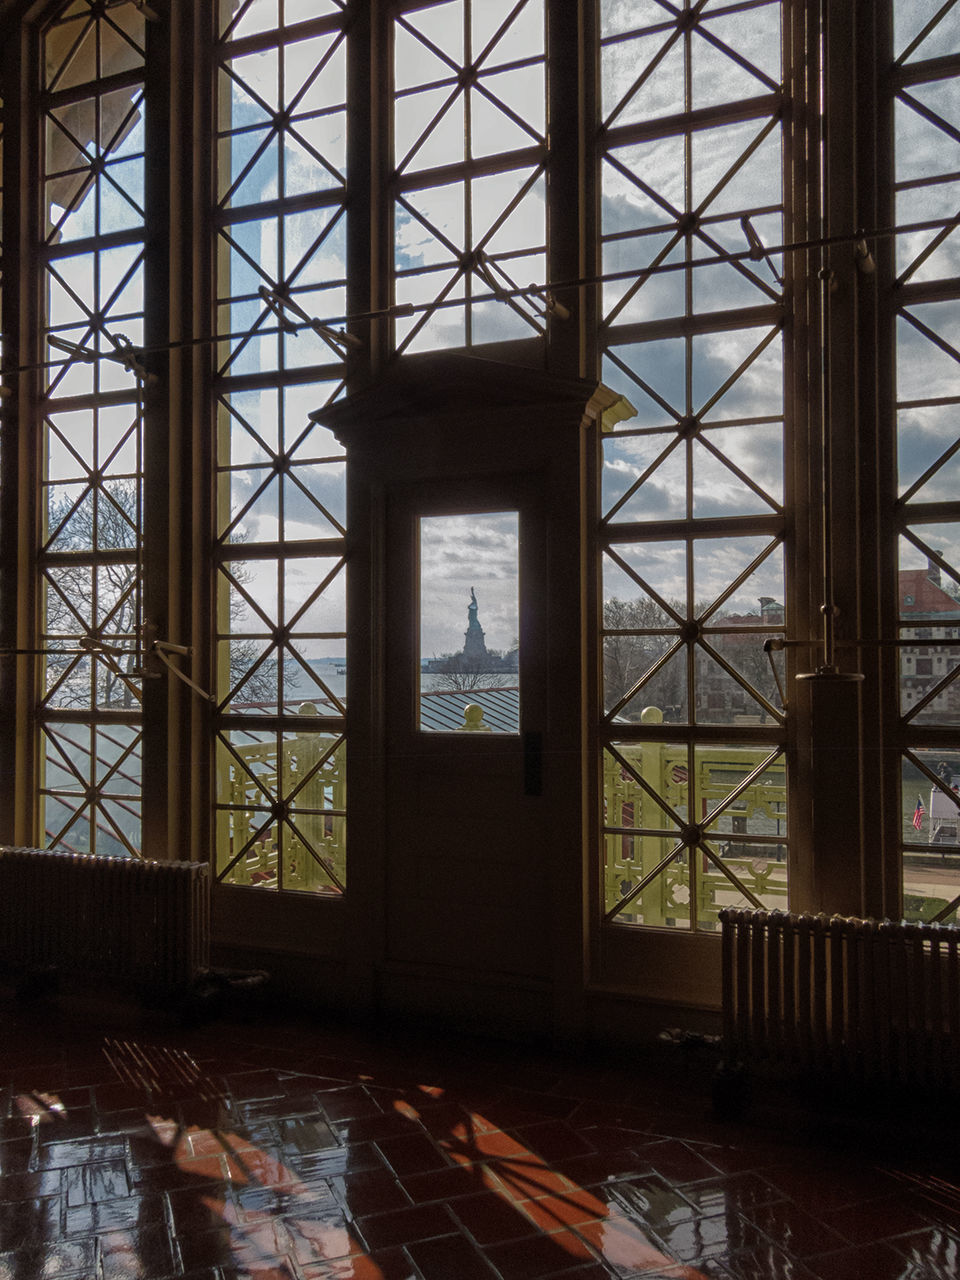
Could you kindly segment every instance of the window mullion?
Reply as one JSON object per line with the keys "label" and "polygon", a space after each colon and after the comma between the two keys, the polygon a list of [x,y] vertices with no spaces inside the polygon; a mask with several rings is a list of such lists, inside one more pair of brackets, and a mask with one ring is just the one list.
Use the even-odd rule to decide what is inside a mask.
{"label": "window mullion", "polygon": [[[547,47],[547,82],[550,159],[547,180],[547,280],[568,280],[594,276],[600,267],[596,250],[598,227],[597,167],[586,140],[592,136],[598,116],[599,68],[597,45],[596,0],[548,0],[546,29]],[[558,291],[557,300],[571,312],[565,320],[549,318],[547,326],[547,367],[559,375],[595,376],[598,370],[597,329],[597,289],[586,288]]]}
{"label": "window mullion", "polygon": [[[156,639],[179,641],[176,633],[179,575],[171,561],[181,531],[179,506],[183,493],[183,477],[174,471],[183,460],[184,451],[170,449],[171,406],[169,357],[164,351],[171,330],[170,211],[170,149],[171,39],[169,3],[156,8],[160,20],[147,23],[145,95],[147,118],[145,145],[144,198],[149,214],[149,233],[144,252],[144,347],[152,353],[145,360],[151,376],[143,388],[143,592],[144,646]],[[169,769],[172,709],[184,697],[178,681],[159,675],[143,680],[143,851],[145,857],[164,860],[181,848],[180,832],[171,830],[171,816],[181,812],[180,771]]]}
{"label": "window mullion", "polygon": [[[37,64],[37,37],[33,28],[26,27],[2,41],[3,127],[3,227],[2,356],[4,372],[36,364],[40,354],[37,319],[38,293],[31,285],[30,265],[34,251],[30,230],[39,220],[38,197],[40,182],[23,182],[23,172],[39,173],[38,145],[33,123],[36,119],[38,89],[29,71]],[[4,376],[4,384],[15,392],[4,401],[0,445],[0,640],[4,649],[36,648],[35,581],[29,570],[34,551],[37,492],[34,455],[29,447],[31,407],[39,393],[39,373]],[[16,732],[4,734],[0,746],[0,838],[5,843],[30,843],[34,837],[35,791],[35,753],[29,726],[34,702],[36,659],[26,654],[0,663],[0,715]]]}
{"label": "window mullion", "polygon": [[[347,312],[354,316],[387,309],[392,301],[392,246],[387,188],[392,150],[391,102],[392,66],[392,26],[384,0],[372,0],[354,8],[347,46],[347,98],[350,105],[347,170],[350,191],[363,190],[363,198],[352,199],[347,228]],[[354,322],[350,327],[364,342],[348,354],[348,382],[351,388],[361,386],[385,364],[393,344],[392,321],[386,318]],[[358,175],[369,175],[369,188],[358,180]]]}
{"label": "window mullion", "polygon": [[[875,278],[860,271],[853,242],[844,239],[812,255],[796,285],[807,294],[811,412],[805,452],[808,464],[800,485],[808,488],[812,516],[805,545],[798,541],[800,581],[809,583],[809,609],[800,638],[809,642],[798,654],[798,670],[814,676],[793,685],[798,724],[798,785],[805,865],[801,907],[858,914],[880,905],[882,827],[885,791],[882,766],[884,725],[879,680],[883,660],[876,644],[859,645],[880,636],[879,597],[882,572],[877,557],[850,554],[853,548],[877,545],[881,444],[877,418],[878,357]],[[877,202],[873,151],[878,109],[875,69],[877,27],[875,7],[869,22],[854,2],[824,6],[821,148],[822,162],[821,235],[846,238],[857,228],[889,225]],[[808,172],[804,186],[814,227],[817,205],[809,198],[819,175]],[[867,739],[880,748],[870,753],[859,749]],[[825,396],[814,392],[826,378]]]}

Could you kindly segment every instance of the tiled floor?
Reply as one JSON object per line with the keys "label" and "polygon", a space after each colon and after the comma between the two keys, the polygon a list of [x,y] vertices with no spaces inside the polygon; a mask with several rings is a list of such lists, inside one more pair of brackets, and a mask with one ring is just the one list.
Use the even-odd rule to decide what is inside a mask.
{"label": "tiled floor", "polygon": [[623,1062],[566,1060],[528,1049],[440,1040],[432,1043],[339,1029],[317,1020],[221,1020],[194,1031],[178,1030],[143,1015],[69,1002],[27,1009],[0,995],[0,1280],[190,1278],[194,1280],[512,1280],[682,1277],[747,1280],[930,1280],[960,1275],[960,1179],[953,1179],[955,1137],[931,1145],[907,1127],[877,1136],[868,1123],[827,1121],[767,1093],[744,1122],[712,1119],[706,1087],[710,1063],[680,1049],[654,1066],[633,1052]]}

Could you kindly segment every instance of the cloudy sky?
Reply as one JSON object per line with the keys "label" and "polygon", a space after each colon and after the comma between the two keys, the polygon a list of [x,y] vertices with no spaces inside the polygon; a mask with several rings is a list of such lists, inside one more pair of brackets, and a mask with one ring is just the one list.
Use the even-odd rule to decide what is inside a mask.
{"label": "cloudy sky", "polygon": [[490,512],[478,514],[421,518],[420,536],[421,606],[420,610],[421,658],[461,651],[467,626],[471,587],[475,589],[480,624],[485,633],[486,648],[493,650],[509,650],[519,636],[518,571],[519,526],[517,512]]}
{"label": "cloudy sky", "polygon": [[[679,613],[692,618],[724,597],[719,612],[739,614],[759,613],[759,597],[766,596],[782,602],[784,598],[784,567],[782,547],[774,545],[770,537],[726,537],[695,540],[692,562],[692,576],[688,576],[689,555],[687,546],[681,541],[618,545],[615,552],[661,598],[670,603],[679,602]],[[605,556],[603,564],[603,597],[629,601],[649,598],[632,575],[625,572],[611,559]],[[734,591],[730,592],[731,585],[758,560],[755,568]]]}

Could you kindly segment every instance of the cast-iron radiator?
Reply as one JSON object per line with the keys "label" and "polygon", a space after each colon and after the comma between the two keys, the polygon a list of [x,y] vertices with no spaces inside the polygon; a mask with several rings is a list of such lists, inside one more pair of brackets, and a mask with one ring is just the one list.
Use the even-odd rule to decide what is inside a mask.
{"label": "cast-iron radiator", "polygon": [[0,964],[18,971],[56,969],[65,979],[86,982],[103,979],[143,994],[172,994],[186,990],[209,962],[210,930],[210,890],[207,864],[178,862],[162,863],[7,847],[0,848]]}
{"label": "cast-iron radiator", "polygon": [[960,928],[952,925],[920,924],[728,908],[722,910],[724,1053],[727,1068],[765,1062],[780,1063],[814,1077],[827,1076],[875,1086],[910,1085],[960,1090]]}

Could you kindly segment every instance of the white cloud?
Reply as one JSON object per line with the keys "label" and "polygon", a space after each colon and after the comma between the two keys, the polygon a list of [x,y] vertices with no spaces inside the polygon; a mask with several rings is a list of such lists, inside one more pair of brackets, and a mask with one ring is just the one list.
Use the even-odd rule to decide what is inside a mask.
{"label": "white cloud", "polygon": [[516,512],[485,513],[424,518],[421,522],[420,555],[421,591],[421,656],[429,657],[462,649],[468,620],[471,587],[475,589],[478,606],[478,617],[488,649],[508,649],[519,634],[517,562],[518,552],[518,525]]}

